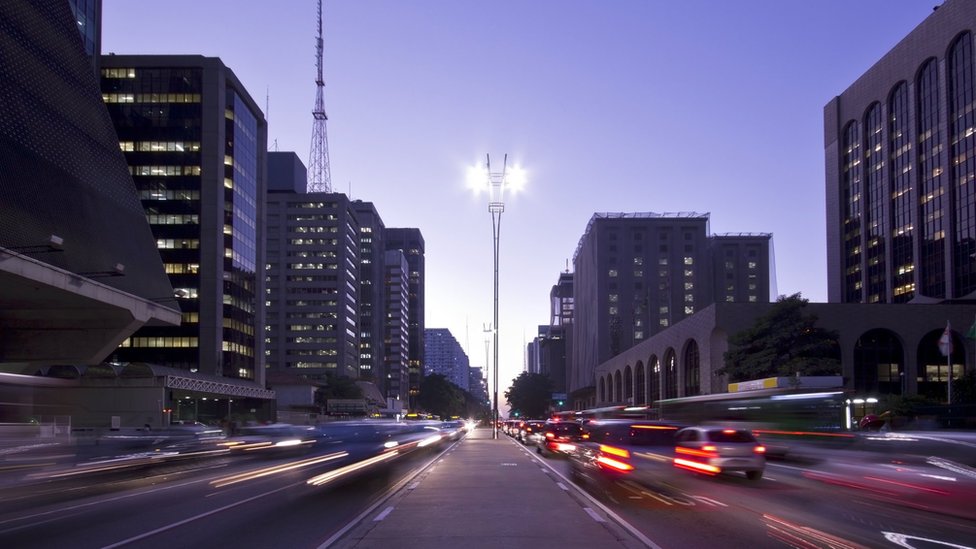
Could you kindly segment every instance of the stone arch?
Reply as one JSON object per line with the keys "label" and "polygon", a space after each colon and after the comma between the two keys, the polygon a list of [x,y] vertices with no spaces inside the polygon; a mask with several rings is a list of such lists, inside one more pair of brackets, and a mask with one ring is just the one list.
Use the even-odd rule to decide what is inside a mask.
{"label": "stone arch", "polygon": [[661,385],[661,375],[660,364],[657,356],[652,354],[648,360],[648,367],[649,371],[648,378],[648,404],[652,404],[660,399]]}
{"label": "stone arch", "polygon": [[668,399],[677,397],[677,363],[675,350],[669,346],[665,351],[663,361],[661,367],[663,390],[663,398]]}
{"label": "stone arch", "polygon": [[683,358],[682,362],[682,366],[684,370],[684,396],[693,396],[701,394],[700,369],[700,353],[698,343],[693,339],[689,339],[685,344],[684,350],[682,354]]}
{"label": "stone arch", "polygon": [[623,399],[625,403],[632,404],[634,395],[633,378],[633,370],[629,364],[625,366],[623,377]]}
{"label": "stone arch", "polygon": [[634,403],[638,405],[648,404],[646,392],[646,375],[644,365],[642,361],[638,360],[636,364],[634,375],[634,386],[635,390],[634,399]]}
{"label": "stone arch", "polygon": [[867,331],[858,338],[854,346],[853,377],[855,393],[899,394],[905,393],[906,376],[903,344],[897,334],[887,329],[880,328]]}

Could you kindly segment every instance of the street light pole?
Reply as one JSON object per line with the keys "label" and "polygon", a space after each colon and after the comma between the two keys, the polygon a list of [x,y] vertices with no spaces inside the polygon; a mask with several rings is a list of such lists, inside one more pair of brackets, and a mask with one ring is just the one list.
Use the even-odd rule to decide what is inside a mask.
{"label": "street light pole", "polygon": [[491,172],[490,161],[490,156],[486,155],[486,166],[491,187],[488,208],[492,218],[494,272],[493,335],[494,354],[493,359],[493,439],[498,439],[498,423],[499,419],[498,404],[498,388],[499,366],[498,357],[499,327],[499,263],[500,229],[501,215],[504,211],[503,197],[505,180],[505,168],[507,164],[507,153],[503,161],[503,168],[501,174]]}
{"label": "street light pole", "polygon": [[[504,194],[508,186],[516,190],[524,183],[522,171],[514,165],[510,171],[507,165],[507,153],[503,158],[503,163],[501,171],[493,173],[490,163],[490,156],[486,154],[486,160],[484,176],[487,177],[489,197],[488,208],[492,218],[494,281],[493,287],[494,293],[494,309],[492,330],[494,343],[493,401],[492,405],[493,429],[493,438],[498,439],[498,389],[499,367],[499,257],[500,227],[501,215],[504,211]],[[473,182],[476,190],[483,187],[484,181],[476,171],[477,176]]]}

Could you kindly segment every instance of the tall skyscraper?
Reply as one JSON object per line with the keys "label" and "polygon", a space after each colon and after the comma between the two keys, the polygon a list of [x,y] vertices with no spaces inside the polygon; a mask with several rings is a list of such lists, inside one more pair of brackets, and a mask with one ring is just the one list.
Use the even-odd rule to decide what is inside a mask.
{"label": "tall skyscraper", "polygon": [[662,214],[647,213],[598,213],[591,218],[574,254],[572,346],[571,371],[567,388],[583,401],[591,401],[594,370],[597,365],[717,301],[769,303],[770,285],[770,234],[709,235],[709,215],[693,213]]}
{"label": "tall skyscraper", "polygon": [[102,0],[67,0],[70,7],[79,31],[84,49],[96,71],[98,70],[101,44],[101,24]]}
{"label": "tall skyscraper", "polygon": [[423,236],[418,228],[388,228],[385,232],[385,245],[387,250],[399,250],[404,253],[409,269],[409,390],[411,407],[415,407],[424,365],[425,295],[425,246]]}
{"label": "tall skyscraper", "polygon": [[253,381],[263,386],[264,337],[254,331],[264,324],[265,298],[263,221],[265,204],[266,125],[263,114],[236,76],[219,59],[193,55],[169,56],[107,55],[101,58],[101,89],[160,254],[184,315],[180,327],[145,327],[126,340],[116,352],[120,361],[149,363],[219,376]]}
{"label": "tall skyscraper", "polygon": [[387,250],[384,255],[384,286],[386,292],[384,318],[384,366],[385,378],[380,385],[388,404],[387,410],[396,413],[413,408],[411,401],[411,384],[409,336],[410,301],[409,267],[405,254],[399,250]]}
{"label": "tall skyscraper", "polygon": [[328,374],[356,378],[360,376],[360,229],[353,203],[342,193],[307,192],[305,169],[295,153],[273,152],[269,154],[269,189],[267,200],[268,271],[267,364],[270,368],[292,371],[311,379],[323,379]]}
{"label": "tall skyscraper", "polygon": [[449,329],[442,329],[434,328],[425,330],[425,375],[438,374],[443,376],[450,382],[465,391],[469,391],[470,379],[470,369],[469,358]]}
{"label": "tall skyscraper", "polygon": [[359,379],[373,381],[381,386],[386,373],[383,369],[384,345],[383,347],[385,290],[384,282],[385,226],[373,203],[356,200],[352,205],[359,223],[360,269],[359,330],[360,334]]}
{"label": "tall skyscraper", "polygon": [[976,293],[976,111],[973,98],[974,78],[973,32],[976,27],[976,3],[965,0],[947,0],[849,87],[824,107],[826,178],[828,301],[847,303],[893,303],[970,298]]}

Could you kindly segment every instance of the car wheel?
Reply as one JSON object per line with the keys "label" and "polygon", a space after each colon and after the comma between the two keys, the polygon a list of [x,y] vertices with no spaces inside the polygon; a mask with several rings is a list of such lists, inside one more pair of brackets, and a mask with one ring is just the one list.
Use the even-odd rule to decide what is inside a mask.
{"label": "car wheel", "polygon": [[746,476],[749,480],[753,481],[757,481],[761,479],[763,475],[763,471],[761,470],[746,471]]}
{"label": "car wheel", "polygon": [[542,448],[537,446],[536,450],[539,455],[543,454]]}

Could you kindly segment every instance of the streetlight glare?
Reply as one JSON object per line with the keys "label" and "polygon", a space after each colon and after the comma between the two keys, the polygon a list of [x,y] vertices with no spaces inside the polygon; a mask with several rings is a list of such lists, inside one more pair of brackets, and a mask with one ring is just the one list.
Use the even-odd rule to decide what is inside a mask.
{"label": "streetlight glare", "polygon": [[484,166],[468,166],[465,180],[466,182],[466,187],[468,188],[476,195],[489,191],[490,183],[490,178]]}
{"label": "streetlight glare", "polygon": [[523,190],[527,182],[527,176],[526,172],[521,166],[514,165],[506,169],[505,180],[506,191],[517,193]]}

